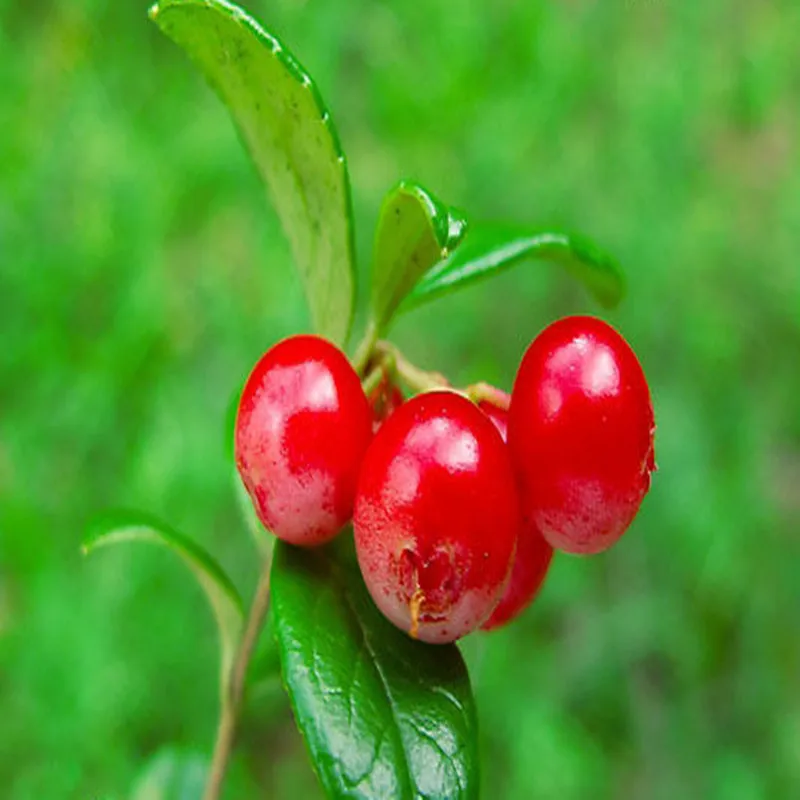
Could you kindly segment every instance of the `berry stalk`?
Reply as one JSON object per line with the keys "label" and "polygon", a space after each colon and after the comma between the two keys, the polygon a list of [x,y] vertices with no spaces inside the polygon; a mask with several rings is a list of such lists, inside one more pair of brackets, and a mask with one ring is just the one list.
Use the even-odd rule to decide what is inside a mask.
{"label": "berry stalk", "polygon": [[393,355],[389,354],[384,354],[377,360],[372,360],[368,366],[365,377],[362,380],[362,387],[368,398],[380,385],[387,378],[391,380],[397,373],[396,365]]}
{"label": "berry stalk", "polygon": [[450,389],[451,385],[448,379],[439,372],[423,370],[409,361],[396,346],[384,339],[375,343],[375,352],[382,356],[390,356],[394,362],[396,373],[413,392],[424,392],[439,389]]}
{"label": "berry stalk", "polygon": [[363,337],[358,345],[351,361],[353,368],[360,377],[364,377],[372,359],[375,347],[380,334],[377,324],[371,319],[368,324]]}

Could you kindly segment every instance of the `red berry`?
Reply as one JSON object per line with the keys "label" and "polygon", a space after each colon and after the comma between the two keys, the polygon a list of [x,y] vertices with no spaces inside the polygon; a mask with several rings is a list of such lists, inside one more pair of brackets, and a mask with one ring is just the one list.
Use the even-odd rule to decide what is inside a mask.
{"label": "red berry", "polygon": [[509,416],[508,441],[518,480],[525,523],[536,527],[553,547],[574,554],[591,554],[605,550],[620,538],[635,516],[650,485],[650,476],[654,468],[654,418],[648,386],[638,359],[623,338],[609,324],[592,317],[568,317],[548,326],[531,344],[523,357],[512,394]]}
{"label": "red berry", "polygon": [[495,428],[473,403],[454,392],[438,391],[416,396],[402,405],[383,425],[367,451],[359,481],[354,517],[355,542],[359,562],[367,587],[378,607],[390,621],[414,637],[432,643],[450,642],[481,626],[497,604],[509,576],[519,524],[518,500],[509,454]]}
{"label": "red berry", "polygon": [[488,620],[483,624],[482,629],[488,631],[502,626],[514,619],[529,606],[538,594],[545,580],[553,555],[553,549],[538,531],[524,524],[518,538],[516,554],[509,583],[499,603]]}
{"label": "red berry", "polygon": [[265,526],[280,538],[293,544],[311,546],[320,544],[334,537],[351,517],[360,466],[371,438],[372,414],[359,379],[344,354],[328,341],[315,336],[293,336],[280,342],[263,355],[246,382],[239,405],[235,431],[236,464],[259,517]]}
{"label": "red berry", "polygon": [[[529,606],[538,593],[547,574],[554,550],[536,529],[529,524],[523,523],[520,529],[511,577],[502,598],[490,617],[482,626],[483,630],[492,630],[508,623]],[[493,423],[505,441],[507,437],[508,411],[510,396],[499,390],[495,390],[499,399],[503,405],[499,406],[487,400],[482,400],[477,404]]]}

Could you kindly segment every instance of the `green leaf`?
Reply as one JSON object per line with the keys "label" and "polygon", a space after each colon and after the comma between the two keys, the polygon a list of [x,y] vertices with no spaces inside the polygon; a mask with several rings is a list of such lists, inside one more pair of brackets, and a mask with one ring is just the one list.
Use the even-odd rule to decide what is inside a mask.
{"label": "green leaf", "polygon": [[402,182],[386,196],[380,212],[376,234],[372,270],[372,303],[373,323],[380,332],[388,325],[397,307],[420,278],[435,264],[445,258],[463,237],[467,225],[460,213],[446,206],[421,186],[408,182]]}
{"label": "green leaf", "polygon": [[445,259],[432,267],[416,284],[406,298],[401,310],[405,311],[475,281],[498,273],[527,258],[532,258],[551,262],[562,266],[574,277],[581,281],[602,305],[613,308],[624,296],[624,279],[616,261],[585,238],[562,233],[533,231],[525,228],[484,225],[471,225],[460,245]]}
{"label": "green leaf", "polygon": [[202,795],[208,771],[208,765],[205,757],[199,754],[186,753],[170,748],[160,752],[146,765],[134,786],[130,800],[199,800]]}
{"label": "green leaf", "polygon": [[272,572],[272,612],[284,679],[295,715],[322,784],[330,796],[358,798],[476,798],[479,782],[475,709],[466,668],[456,645],[434,646],[415,641],[389,623],[376,608],[362,581],[352,548],[352,537],[344,534],[332,545],[318,549],[301,549],[277,542]]}
{"label": "green leaf", "polygon": [[82,550],[85,556],[102,547],[127,542],[143,542],[163,546],[177,554],[192,572],[205,593],[217,621],[221,646],[221,690],[224,701],[228,678],[242,630],[243,622],[242,604],[238,593],[230,579],[211,555],[189,538],[147,515],[136,513],[127,514],[98,520],[82,544]]}
{"label": "green leaf", "polygon": [[149,14],[163,32],[182,48],[205,75],[228,108],[267,188],[292,248],[294,259],[303,279],[314,325],[319,333],[340,345],[346,339],[352,315],[355,280],[349,180],[345,160],[332,120],[312,80],[291,53],[281,43],[238,7],[223,0],[163,0],[152,7]]}

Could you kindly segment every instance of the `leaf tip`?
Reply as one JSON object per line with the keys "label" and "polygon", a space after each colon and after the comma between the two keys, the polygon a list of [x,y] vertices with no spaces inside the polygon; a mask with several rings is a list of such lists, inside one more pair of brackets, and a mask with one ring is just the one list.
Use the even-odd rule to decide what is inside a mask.
{"label": "leaf tip", "polygon": [[84,558],[92,554],[100,543],[101,545],[102,531],[99,527],[99,523],[93,522],[88,528],[80,545],[80,553]]}
{"label": "leaf tip", "polygon": [[103,537],[104,532],[95,524],[90,526],[83,539],[80,545],[80,552],[83,557],[87,557],[93,554],[96,549],[104,544]]}
{"label": "leaf tip", "polygon": [[155,1],[149,8],[147,12],[148,17],[150,20],[155,22],[158,15],[160,11],[159,3]]}
{"label": "leaf tip", "polygon": [[625,298],[627,293],[627,285],[625,275],[616,261],[610,260],[609,266],[613,276],[613,281],[611,285],[602,295],[598,294],[598,299],[602,305],[608,309],[613,309],[619,306]]}

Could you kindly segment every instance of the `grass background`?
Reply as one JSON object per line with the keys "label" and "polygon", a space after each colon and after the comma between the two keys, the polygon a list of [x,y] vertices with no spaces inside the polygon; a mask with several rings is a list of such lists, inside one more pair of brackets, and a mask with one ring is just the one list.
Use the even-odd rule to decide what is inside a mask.
{"label": "grass background", "polygon": [[[557,558],[541,600],[510,630],[465,641],[481,714],[486,798],[789,798],[800,784],[800,275],[796,253],[800,219],[800,6],[794,1],[507,0],[382,4],[359,0],[250,0],[249,9],[298,53],[332,109],[351,167],[361,273],[366,272],[377,209],[384,191],[400,177],[413,177],[478,218],[531,222],[584,231],[620,257],[629,278],[629,300],[608,317],[639,352],[654,391],[659,472],[634,528],[613,551],[590,560]],[[192,754],[209,749],[216,712],[216,646],[212,622],[198,590],[164,553],[125,547],[84,563],[77,549],[86,519],[107,505],[142,508],[164,517],[214,551],[246,592],[254,582],[253,556],[232,492],[222,424],[231,393],[269,344],[308,325],[301,292],[277,223],[223,107],[178,50],[148,22],[142,3],[91,0],[0,1],[0,785],[7,798],[124,798],[146,762],[168,745]],[[567,312],[599,312],[585,293],[552,267],[531,264],[401,319],[393,336],[418,362],[445,370],[459,383],[485,379],[509,387],[525,345],[545,323]],[[316,797],[319,791],[285,704],[275,697],[251,711],[234,766],[228,797]]]}

